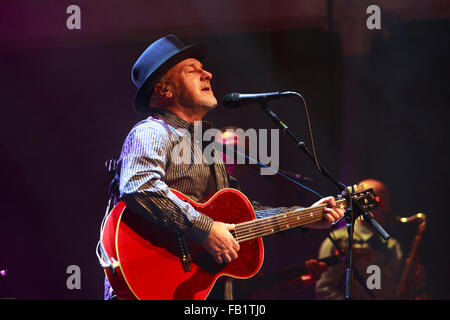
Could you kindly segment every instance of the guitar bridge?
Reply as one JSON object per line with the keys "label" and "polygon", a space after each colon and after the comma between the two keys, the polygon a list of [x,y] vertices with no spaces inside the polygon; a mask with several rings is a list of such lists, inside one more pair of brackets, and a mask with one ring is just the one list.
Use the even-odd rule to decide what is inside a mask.
{"label": "guitar bridge", "polygon": [[184,237],[180,236],[177,237],[177,242],[179,246],[180,252],[180,257],[181,263],[183,267],[184,272],[189,272],[192,270],[191,265],[192,260],[187,243]]}

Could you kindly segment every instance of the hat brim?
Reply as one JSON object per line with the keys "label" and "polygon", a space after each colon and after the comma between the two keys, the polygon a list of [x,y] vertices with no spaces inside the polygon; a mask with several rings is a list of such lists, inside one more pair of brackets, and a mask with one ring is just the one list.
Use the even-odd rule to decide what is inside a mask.
{"label": "hat brim", "polygon": [[180,62],[188,58],[195,58],[202,62],[203,62],[206,57],[207,49],[206,45],[202,44],[193,44],[171,54],[163,58],[157,66],[151,71],[144,82],[138,90],[137,90],[134,101],[134,109],[138,112],[144,113],[150,111],[149,102],[152,93],[150,90],[163,75],[174,66]]}

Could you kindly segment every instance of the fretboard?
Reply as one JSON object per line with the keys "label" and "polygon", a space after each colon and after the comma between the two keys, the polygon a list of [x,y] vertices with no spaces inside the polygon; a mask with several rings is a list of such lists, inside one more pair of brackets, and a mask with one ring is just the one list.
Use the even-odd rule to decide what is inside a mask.
{"label": "fretboard", "polygon": [[[304,208],[295,210],[290,212],[282,213],[272,216],[236,224],[235,229],[232,233],[235,238],[238,242],[241,242],[276,233],[322,220],[324,213],[324,208],[328,206],[324,204],[314,207]],[[340,200],[336,200],[336,206],[345,209],[347,205],[345,199]]]}

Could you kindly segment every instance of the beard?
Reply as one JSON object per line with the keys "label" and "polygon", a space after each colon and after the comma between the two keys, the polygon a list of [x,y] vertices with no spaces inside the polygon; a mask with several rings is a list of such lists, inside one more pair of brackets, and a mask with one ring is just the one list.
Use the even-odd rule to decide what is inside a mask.
{"label": "beard", "polygon": [[218,102],[213,93],[212,90],[207,91],[199,90],[188,88],[183,87],[176,91],[175,93],[177,104],[181,106],[186,109],[190,109],[192,113],[193,112],[200,111],[201,113],[205,113],[213,109],[217,106]]}
{"label": "beard", "polygon": [[211,93],[212,94],[208,97],[201,97],[198,102],[198,106],[203,109],[211,110],[215,108],[218,105],[217,100],[213,94]]}

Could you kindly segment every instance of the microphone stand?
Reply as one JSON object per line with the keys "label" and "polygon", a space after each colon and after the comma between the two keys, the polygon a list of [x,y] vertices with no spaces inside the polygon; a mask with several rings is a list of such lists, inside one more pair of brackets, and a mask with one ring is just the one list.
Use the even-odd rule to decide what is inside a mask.
{"label": "microphone stand", "polygon": [[[338,181],[330,174],[328,170],[318,163],[307,147],[305,143],[296,138],[295,136],[285,123],[274,113],[266,101],[261,101],[260,105],[264,112],[271,118],[274,123],[283,129],[283,131],[287,133],[296,144],[298,148],[304,152],[308,157],[312,161],[316,164],[318,171],[335,185],[341,193],[342,197],[346,198],[348,205],[343,217],[333,223],[333,226],[337,225],[345,217],[348,236],[348,253],[346,261],[346,287],[345,298],[348,300],[353,298],[353,275],[352,271],[353,267],[352,255],[353,245],[353,239],[354,223],[359,215],[363,215],[364,218],[381,237],[386,240],[390,238],[390,236],[375,220],[368,212],[364,212],[360,206],[352,200],[352,192],[345,185]],[[301,96],[299,93],[294,93],[297,95]]]}
{"label": "microphone stand", "polygon": [[[353,268],[353,274],[358,282],[359,282],[362,288],[364,288],[367,293],[371,298],[375,298],[373,292],[369,290],[365,284],[363,277],[360,274],[356,268]],[[329,232],[327,236],[337,251],[340,258],[340,260],[346,262],[347,258],[342,250],[330,234]]]}

